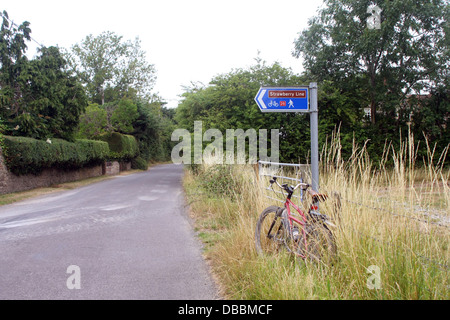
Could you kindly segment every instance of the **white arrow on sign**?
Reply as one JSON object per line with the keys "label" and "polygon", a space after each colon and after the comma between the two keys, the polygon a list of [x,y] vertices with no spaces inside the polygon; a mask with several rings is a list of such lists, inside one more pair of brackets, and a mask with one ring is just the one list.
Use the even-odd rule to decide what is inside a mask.
{"label": "white arrow on sign", "polygon": [[261,90],[261,92],[257,99],[260,104],[260,106],[264,109],[266,109],[267,108],[265,104],[262,99],[264,96],[267,90]]}

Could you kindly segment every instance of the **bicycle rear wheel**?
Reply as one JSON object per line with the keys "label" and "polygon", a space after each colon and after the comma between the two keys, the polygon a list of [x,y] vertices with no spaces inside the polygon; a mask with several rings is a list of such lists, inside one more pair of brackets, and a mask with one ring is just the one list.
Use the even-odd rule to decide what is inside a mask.
{"label": "bicycle rear wheel", "polygon": [[284,246],[286,235],[285,222],[282,216],[282,211],[285,209],[280,207],[272,206],[265,209],[261,214],[257,223],[255,234],[255,240],[256,250],[258,254],[262,254],[267,253],[271,254],[276,253]]}
{"label": "bicycle rear wheel", "polygon": [[[305,245],[301,245],[300,251],[302,255],[315,262],[331,263],[335,258],[337,253],[337,249],[335,241],[332,233],[327,227],[322,224],[318,223],[314,223],[312,224],[308,224],[306,228],[306,248]],[[300,242],[304,244],[304,241]]]}

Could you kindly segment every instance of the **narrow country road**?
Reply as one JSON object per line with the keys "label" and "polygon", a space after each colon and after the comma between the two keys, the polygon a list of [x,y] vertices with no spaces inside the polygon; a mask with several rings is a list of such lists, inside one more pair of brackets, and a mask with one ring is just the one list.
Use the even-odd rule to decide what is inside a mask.
{"label": "narrow country road", "polygon": [[183,171],[182,165],[160,165],[145,172],[124,176],[120,176],[84,187],[0,207],[0,299],[86,299],[179,300],[218,299],[219,297],[201,254],[201,245],[196,238],[185,209],[181,182]]}

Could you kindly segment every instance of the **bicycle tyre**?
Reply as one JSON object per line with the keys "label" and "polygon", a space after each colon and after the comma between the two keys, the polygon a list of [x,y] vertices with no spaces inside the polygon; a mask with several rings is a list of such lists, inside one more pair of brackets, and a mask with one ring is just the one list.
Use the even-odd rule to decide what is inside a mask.
{"label": "bicycle tyre", "polygon": [[255,235],[255,244],[257,253],[260,255],[267,253],[275,253],[279,251],[280,247],[284,247],[285,239],[286,235],[285,224],[284,220],[281,214],[284,208],[276,206],[270,206],[264,210],[260,215],[256,226]]}
{"label": "bicycle tyre", "polygon": [[325,225],[318,223],[307,224],[306,231],[306,237],[307,249],[303,245],[300,249],[301,254],[306,257],[310,260],[314,262],[322,262],[328,264],[333,262],[336,257],[337,253],[337,248],[335,240],[333,235],[331,231]]}

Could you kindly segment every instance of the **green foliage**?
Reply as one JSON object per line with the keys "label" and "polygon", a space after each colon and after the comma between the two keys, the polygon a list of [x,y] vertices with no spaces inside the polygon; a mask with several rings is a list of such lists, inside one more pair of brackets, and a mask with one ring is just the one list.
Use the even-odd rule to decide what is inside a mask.
{"label": "green foliage", "polygon": [[109,155],[109,160],[130,161],[134,158],[139,155],[139,148],[136,140],[133,136],[129,135],[124,135],[116,132],[103,134],[98,136],[97,139],[107,142],[110,150]]}
{"label": "green foliage", "polygon": [[106,133],[108,123],[106,110],[97,104],[89,104],[85,111],[80,117],[79,127],[77,135],[78,137],[83,138],[93,139],[98,136],[102,134]]}
{"label": "green foliage", "polygon": [[[313,18],[309,21],[309,28],[303,31],[296,42],[295,56],[303,56],[305,69],[319,81],[330,80],[355,94],[364,93],[366,105],[371,107],[372,123],[376,123],[376,112],[385,115],[394,109],[400,107],[406,96],[413,92],[419,92],[433,81],[440,84],[448,66],[448,41],[446,45],[445,15],[449,10],[444,0],[428,1],[404,0],[378,1],[368,0],[359,1],[347,0],[326,0],[324,8]],[[382,10],[380,28],[368,28],[367,19],[372,15],[366,11],[372,5],[376,5]],[[380,120],[386,119],[382,116]]]}
{"label": "green foliage", "polygon": [[139,150],[139,155],[145,160],[163,161],[167,160],[172,149],[171,135],[174,129],[172,117],[174,112],[167,111],[159,100],[150,103],[140,99],[135,101],[130,99],[122,99],[101,106],[94,104],[89,105],[85,113],[81,115],[79,129],[77,137],[82,138],[96,139],[101,135],[115,132],[132,135],[137,139]]}
{"label": "green foliage", "polygon": [[79,149],[80,155],[85,155],[86,159],[86,163],[97,163],[95,164],[102,163],[105,159],[106,161],[109,154],[109,147],[106,143],[99,141],[83,139],[80,139],[75,141]]}
{"label": "green foliage", "polygon": [[138,117],[137,107],[132,100],[128,99],[122,99],[115,107],[112,112],[111,119],[111,125],[113,130],[125,134],[131,134],[133,131],[133,123]]}
{"label": "green foliage", "polygon": [[363,144],[366,139],[366,133],[364,125],[364,117],[363,108],[357,95],[352,92],[345,91],[341,89],[333,82],[325,80],[320,84],[319,91],[319,143],[322,147],[327,140],[334,132],[339,131],[342,147],[341,154],[344,158],[348,158],[352,155],[353,143]]}
{"label": "green foliage", "polygon": [[[420,137],[423,135],[427,140],[436,143],[436,148],[435,152],[438,156],[450,142],[450,130],[449,126],[450,114],[450,89],[438,88],[437,90],[433,90],[430,96],[416,102],[420,107],[413,113],[412,122],[415,137]],[[421,157],[426,155],[426,153],[423,146],[419,150]]]}
{"label": "green foliage", "polygon": [[26,45],[25,40],[30,40],[30,32],[29,23],[25,22],[17,28],[15,24],[10,24],[7,13],[0,14],[3,19],[0,34],[0,116],[6,120],[7,127],[6,133],[10,135],[31,137],[40,139],[55,138],[61,138],[72,141],[80,116],[87,104],[86,96],[83,88],[67,69],[67,63],[63,58],[58,48],[53,47],[40,49],[39,56],[30,61],[25,55]]}
{"label": "green foliage", "polygon": [[[154,160],[158,161],[169,159],[172,147],[171,134],[174,129],[172,115],[163,108],[164,104],[157,95],[150,94],[156,80],[154,66],[146,62],[145,52],[141,48],[140,41],[137,37],[134,41],[127,41],[113,32],[104,32],[97,36],[89,35],[81,43],[74,45],[66,55],[72,67],[85,85],[89,98],[97,106],[88,108],[85,113],[81,116],[78,137],[93,138],[97,139],[101,135],[115,132],[133,135],[138,142],[139,154],[145,161]],[[119,151],[114,151],[112,157],[131,157],[128,155],[124,155]]]}
{"label": "green foliage", "polygon": [[[410,130],[419,141],[425,135],[431,145],[437,144],[437,151],[442,151],[448,144],[448,112],[449,29],[447,22],[450,8],[445,0],[430,1],[402,0],[365,0],[361,1],[345,0],[326,0],[322,9],[309,22],[309,27],[301,32],[295,43],[294,55],[298,57],[302,56],[306,73],[319,82],[319,88],[327,93],[319,104],[320,131],[330,132],[337,120],[342,121],[341,130],[344,153],[349,150],[349,145],[354,138],[358,144],[368,139],[367,149],[373,161],[378,162],[381,158],[386,141],[397,148],[400,140],[399,136],[406,136]],[[371,5],[377,5],[381,10],[379,28],[368,28],[367,20],[372,14],[367,11]],[[364,108],[369,108],[371,123],[362,120],[361,113]],[[419,144],[418,154],[426,154],[426,143]],[[330,106],[324,108],[323,103]],[[422,93],[429,93],[428,97]]]}
{"label": "green foliage", "polygon": [[14,130],[14,135],[26,136],[44,139],[51,137],[56,137],[68,140],[73,140],[73,136],[78,125],[80,116],[87,104],[87,100],[83,88],[71,74],[64,70],[66,67],[66,62],[60,53],[58,48],[52,47],[40,49],[40,56],[30,62],[31,80],[31,84],[29,88],[30,98],[26,100],[26,106],[24,106],[24,110],[29,116],[26,122],[21,121],[20,115],[17,121],[12,120],[12,124],[18,126],[18,130]]}
{"label": "green foliage", "polygon": [[0,136],[6,129],[6,127],[4,123],[2,118],[0,116]]}
{"label": "green foliage", "polygon": [[89,35],[79,44],[74,45],[68,55],[70,59],[72,67],[76,70],[80,78],[87,88],[89,97],[93,102],[101,104],[121,99],[125,97],[148,97],[151,90],[155,82],[155,70],[153,65],[147,63],[145,53],[141,48],[140,41],[137,37],[134,41],[124,41],[122,36],[117,35],[113,32],[104,32],[97,36]]}
{"label": "green foliage", "polygon": [[18,137],[4,136],[3,149],[6,164],[9,170],[17,175],[30,173],[37,174],[46,168],[73,169],[98,164],[105,160],[109,153],[109,148],[107,143],[89,140],[76,140],[74,143],[59,139],[54,139],[45,141],[24,137]]}
{"label": "green foliage", "polygon": [[229,165],[214,165],[204,170],[199,173],[198,180],[203,189],[207,191],[209,195],[214,196],[234,196],[240,193],[240,185],[239,181],[234,178],[233,173],[233,166]]}
{"label": "green foliage", "polygon": [[3,11],[0,15],[2,22],[0,29],[0,117],[7,119],[11,113],[17,112],[20,108],[25,92],[23,87],[29,79],[28,66],[29,62],[25,54],[27,47],[24,40],[30,40],[31,29],[29,27],[30,23],[25,21],[18,27],[10,21],[7,12]]}
{"label": "green foliage", "polygon": [[144,159],[141,157],[139,156],[131,160],[131,167],[132,169],[145,170],[145,171],[148,170],[148,162]]}
{"label": "green foliage", "polygon": [[3,134],[6,129],[6,127],[3,123],[3,121],[1,117],[0,119],[0,147],[1,149],[3,147],[3,143],[4,139]]}
{"label": "green foliage", "polygon": [[173,121],[171,118],[172,114],[169,110],[161,106],[161,102],[157,101],[150,103],[139,101],[137,104],[137,108],[138,116],[133,123],[134,130],[133,134],[136,138],[139,144],[140,156],[147,161],[151,160],[160,161],[164,161],[170,158],[170,154],[173,146],[171,139],[171,135],[174,129],[175,129]]}

